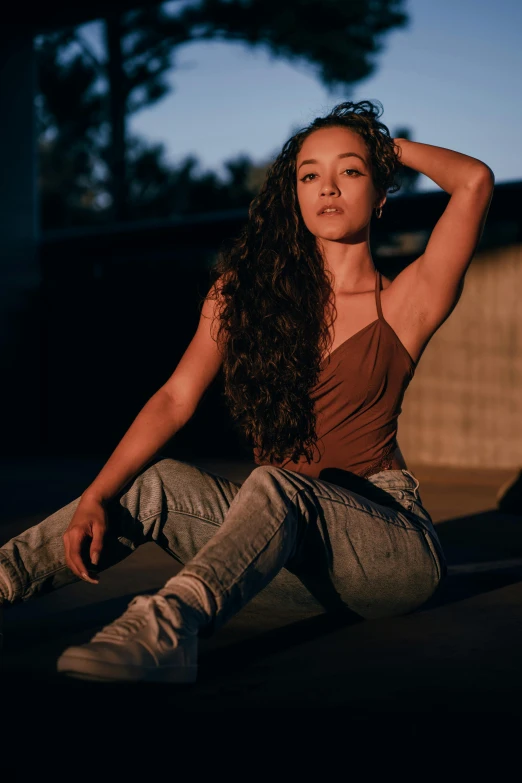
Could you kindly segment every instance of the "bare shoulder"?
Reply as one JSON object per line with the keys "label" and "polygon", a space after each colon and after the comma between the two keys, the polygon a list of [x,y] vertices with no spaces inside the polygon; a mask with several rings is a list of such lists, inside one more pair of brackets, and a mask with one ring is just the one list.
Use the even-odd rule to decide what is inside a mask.
{"label": "bare shoulder", "polygon": [[[440,320],[434,319],[429,300],[429,292],[417,272],[418,268],[414,262],[406,267],[392,279],[382,275],[381,304],[384,318],[395,332],[415,363],[419,360],[428,343],[445,319],[450,315],[447,311],[445,318]],[[457,304],[458,298],[456,298],[453,307]]]}
{"label": "bare shoulder", "polygon": [[430,282],[422,272],[423,254],[420,257],[409,264],[392,279],[382,277],[383,285],[383,301],[386,300],[389,313],[392,317],[401,318],[411,324],[425,329],[427,333],[434,333],[450,315],[461,297],[464,284],[464,274],[459,280],[445,300],[444,307],[439,306],[439,299]]}

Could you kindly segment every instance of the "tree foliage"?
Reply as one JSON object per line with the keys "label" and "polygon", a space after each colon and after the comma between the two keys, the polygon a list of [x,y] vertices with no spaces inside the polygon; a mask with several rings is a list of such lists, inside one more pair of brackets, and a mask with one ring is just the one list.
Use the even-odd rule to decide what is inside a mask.
{"label": "tree foliage", "polygon": [[[171,88],[165,77],[176,65],[176,54],[180,45],[199,40],[229,40],[267,49],[275,57],[298,62],[313,68],[321,81],[330,88],[344,88],[344,96],[357,81],[369,77],[376,67],[374,57],[381,49],[383,35],[408,23],[400,0],[295,0],[289,4],[274,0],[182,0],[161,5],[153,5],[102,19],[105,32],[105,55],[100,57],[78,27],[42,36],[36,42],[40,92],[36,103],[39,132],[41,215],[44,229],[99,222],[124,216],[129,219],[247,206],[259,186],[262,168],[243,156],[227,162],[225,179],[212,172],[200,172],[196,159],[188,158],[177,167],[167,164],[164,147],[129,137],[125,127],[125,118],[163,99]],[[116,110],[111,96],[118,95]],[[115,29],[117,46],[114,52]]]}
{"label": "tree foliage", "polygon": [[329,87],[347,87],[372,74],[376,66],[370,58],[381,50],[382,44],[379,39],[393,29],[407,24],[409,18],[400,10],[404,5],[403,0],[296,0],[291,3],[278,0],[203,0],[184,9],[183,20],[200,38],[244,41],[247,45],[267,47],[274,56],[309,63],[317,72],[322,82]]}

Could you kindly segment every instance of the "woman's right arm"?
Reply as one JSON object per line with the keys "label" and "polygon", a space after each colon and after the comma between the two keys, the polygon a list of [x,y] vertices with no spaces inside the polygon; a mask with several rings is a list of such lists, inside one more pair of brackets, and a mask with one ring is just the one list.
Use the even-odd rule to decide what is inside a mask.
{"label": "woman's right arm", "polygon": [[187,422],[192,417],[192,412],[182,400],[177,401],[163,386],[151,397],[141,410],[98,475],[82,495],[82,500],[93,500],[104,505],[115,496],[126,485]]}
{"label": "woman's right arm", "polygon": [[215,377],[220,367],[222,358],[217,345],[211,334],[212,325],[217,313],[218,301],[208,295],[203,304],[197,330],[171,377],[148,401],[141,410],[98,475],[82,494],[79,504],[64,536],[65,551],[67,564],[76,575],[92,583],[98,582],[87,574],[89,569],[82,557],[82,551],[85,547],[86,539],[90,539],[90,560],[93,565],[97,565],[107,527],[106,504],[123,488],[192,417],[205,391]]}

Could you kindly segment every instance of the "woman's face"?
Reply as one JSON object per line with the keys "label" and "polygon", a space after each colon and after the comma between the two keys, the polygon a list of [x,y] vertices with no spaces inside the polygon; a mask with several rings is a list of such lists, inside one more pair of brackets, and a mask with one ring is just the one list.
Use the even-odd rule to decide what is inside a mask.
{"label": "woman's face", "polygon": [[297,197],[304,223],[313,235],[324,240],[340,241],[356,237],[369,224],[373,208],[379,205],[378,195],[371,177],[369,154],[364,139],[358,134],[341,126],[316,130],[306,138],[297,157]]}

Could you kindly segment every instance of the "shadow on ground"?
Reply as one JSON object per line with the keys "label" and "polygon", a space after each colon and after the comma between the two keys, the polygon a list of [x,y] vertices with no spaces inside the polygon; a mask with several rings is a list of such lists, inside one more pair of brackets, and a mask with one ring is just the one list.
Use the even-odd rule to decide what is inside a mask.
{"label": "shadow on ground", "polygon": [[[420,609],[408,616],[367,621],[355,616],[333,616],[314,607],[277,605],[265,590],[212,637],[201,637],[198,682],[191,686],[125,685],[90,683],[62,678],[55,673],[55,661],[65,647],[90,640],[94,632],[121,614],[135,594],[155,592],[180,566],[155,545],[147,544],[104,574],[99,586],[74,584],[36,600],[8,608],[4,621],[5,637],[1,682],[5,692],[31,692],[35,698],[47,699],[54,688],[58,694],[94,694],[101,706],[117,698],[121,708],[133,700],[154,709],[155,698],[189,712],[265,711],[270,710],[335,711],[350,707],[350,714],[360,716],[391,713],[439,716],[448,713],[500,713],[521,716],[522,677],[519,663],[522,653],[522,516],[500,512],[495,507],[496,490],[506,478],[506,471],[486,480],[475,472],[472,480],[462,472],[460,484],[454,471],[446,492],[439,478],[421,482],[424,503],[432,515],[450,570],[438,592]],[[99,470],[99,463],[86,461],[60,470],[56,462],[39,469],[36,460],[2,473],[2,492],[7,499],[0,524],[0,539],[2,543],[76,497]],[[248,464],[219,464],[201,461],[200,466],[241,482],[253,467]],[[453,507],[461,512],[454,517],[447,513]]]}

